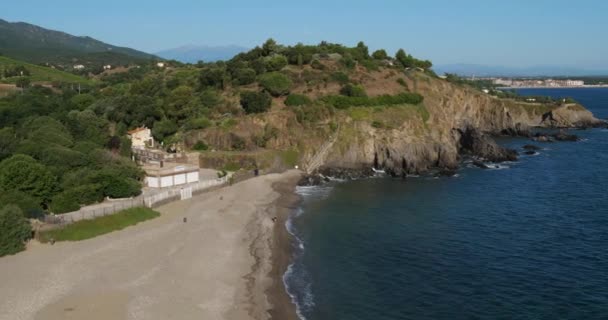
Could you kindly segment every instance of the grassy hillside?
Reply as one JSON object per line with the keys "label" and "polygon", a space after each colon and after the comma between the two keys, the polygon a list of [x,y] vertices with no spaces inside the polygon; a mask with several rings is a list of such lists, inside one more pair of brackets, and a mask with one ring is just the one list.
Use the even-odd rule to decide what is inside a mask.
{"label": "grassy hillside", "polygon": [[33,82],[55,82],[88,84],[92,81],[82,77],[55,69],[31,64],[6,57],[0,56],[0,82],[5,83],[15,83],[19,77],[4,77],[4,71],[13,68],[23,66],[31,74],[27,77]]}
{"label": "grassy hillside", "polygon": [[[105,64],[124,65],[145,60],[160,59],[156,56],[129,48],[114,46],[86,36],[75,36],[59,31],[50,30],[37,26],[21,22],[13,23],[0,19],[0,53],[13,58],[34,63],[48,63],[58,66],[63,65],[68,66],[75,62],[88,66],[87,61],[94,60],[98,65]],[[98,60],[100,53],[105,55],[102,60]]]}

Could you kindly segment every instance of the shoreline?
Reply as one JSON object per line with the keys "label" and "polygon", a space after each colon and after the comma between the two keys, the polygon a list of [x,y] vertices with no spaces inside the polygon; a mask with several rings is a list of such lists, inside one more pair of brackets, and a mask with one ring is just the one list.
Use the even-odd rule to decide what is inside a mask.
{"label": "shoreline", "polygon": [[86,240],[73,242],[58,242],[54,245],[38,244],[19,254],[0,258],[0,297],[0,313],[8,319],[22,320],[37,319],[47,320],[72,319],[166,319],[170,318],[189,319],[297,319],[294,306],[286,292],[282,279],[285,270],[291,261],[290,240],[284,225],[298,197],[293,191],[302,172],[293,170],[278,174],[268,174],[198,195],[188,200],[171,202],[156,209],[162,216],[121,230]]}
{"label": "shoreline", "polygon": [[567,89],[598,88],[608,88],[608,85],[585,85],[581,86],[561,86],[557,87],[553,86],[531,86],[511,87],[497,87],[497,89]]}
{"label": "shoreline", "polygon": [[272,307],[268,312],[271,320],[297,320],[299,319],[296,313],[296,307],[287,292],[283,279],[285,273],[292,260],[292,250],[293,240],[287,230],[285,224],[292,212],[300,203],[301,199],[295,192],[295,188],[299,177],[283,181],[274,183],[273,188],[279,195],[274,204],[277,220],[273,229],[273,238],[271,248],[271,252],[272,268],[268,276],[273,280],[271,285],[266,289],[265,293]]}

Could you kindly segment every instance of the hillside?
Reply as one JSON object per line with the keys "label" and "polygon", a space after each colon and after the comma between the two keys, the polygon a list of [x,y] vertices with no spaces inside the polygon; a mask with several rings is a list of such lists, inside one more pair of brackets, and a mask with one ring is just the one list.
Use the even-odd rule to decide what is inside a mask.
{"label": "hillside", "polygon": [[36,64],[41,63],[46,63],[58,66],[65,66],[77,63],[86,65],[90,63],[101,64],[118,64],[122,65],[134,63],[144,60],[159,59],[156,56],[129,48],[114,46],[86,36],[74,36],[63,32],[46,29],[38,26],[22,22],[13,23],[0,19],[0,53],[6,56]]}
{"label": "hillside", "polygon": [[15,69],[23,66],[30,74],[25,76],[30,79],[30,81],[35,83],[39,82],[54,83],[52,82],[71,83],[79,83],[83,84],[88,83],[92,81],[80,76],[47,67],[31,64],[6,57],[0,56],[0,83],[15,83],[21,77],[17,76],[7,77],[6,71]]}

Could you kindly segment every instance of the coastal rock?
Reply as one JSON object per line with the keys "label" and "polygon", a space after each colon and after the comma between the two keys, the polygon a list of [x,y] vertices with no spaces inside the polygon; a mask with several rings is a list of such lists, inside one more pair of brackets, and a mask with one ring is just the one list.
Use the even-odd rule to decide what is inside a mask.
{"label": "coastal rock", "polygon": [[537,152],[532,150],[528,150],[523,153],[526,155],[533,155],[537,154]]}
{"label": "coastal rock", "polygon": [[530,151],[536,151],[541,149],[540,147],[533,145],[527,144],[522,147],[522,149]]}
{"label": "coastal rock", "polygon": [[473,165],[479,168],[484,169],[489,169],[489,166],[484,163],[483,162],[478,160],[475,160],[471,163],[473,163]]}
{"label": "coastal rock", "polygon": [[554,139],[558,141],[568,141],[572,142],[577,141],[579,140],[578,136],[577,136],[573,134],[569,134],[563,131],[561,131],[553,135]]}
{"label": "coastal rock", "polygon": [[326,177],[319,174],[313,174],[309,175],[306,175],[301,178],[296,185],[301,186],[317,186],[330,181],[330,179]]}
{"label": "coastal rock", "polygon": [[460,140],[460,149],[462,153],[472,155],[492,162],[513,161],[517,161],[517,153],[515,150],[499,146],[496,142],[486,135],[473,128],[469,127],[464,130],[459,131],[461,135]]}

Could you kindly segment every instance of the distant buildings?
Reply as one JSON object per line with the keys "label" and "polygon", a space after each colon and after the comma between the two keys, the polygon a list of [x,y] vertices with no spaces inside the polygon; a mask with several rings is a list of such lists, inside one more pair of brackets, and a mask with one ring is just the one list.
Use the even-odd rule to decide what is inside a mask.
{"label": "distant buildings", "polygon": [[156,67],[163,68],[165,67],[165,63],[163,62],[158,62],[156,65],[158,66]]}
{"label": "distant buildings", "polygon": [[103,68],[104,70],[108,70],[112,69],[112,66],[110,65],[104,65]]}
{"label": "distant buildings", "polygon": [[493,84],[500,86],[511,87],[553,87],[557,88],[562,87],[581,87],[585,85],[583,80],[559,79],[514,79],[494,78],[492,80]]}
{"label": "distant buildings", "polygon": [[85,66],[81,64],[77,64],[79,65],[75,65],[74,64],[73,69],[77,70],[81,70],[85,69]]}

